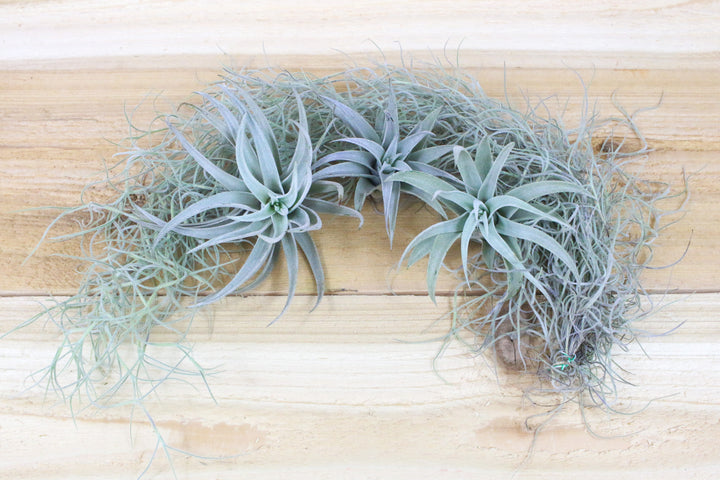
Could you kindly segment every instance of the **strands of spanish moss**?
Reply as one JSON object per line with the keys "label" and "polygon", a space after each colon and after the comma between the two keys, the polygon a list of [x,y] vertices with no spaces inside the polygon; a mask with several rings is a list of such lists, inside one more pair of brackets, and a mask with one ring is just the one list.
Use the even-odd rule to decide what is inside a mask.
{"label": "strands of spanish moss", "polygon": [[[349,207],[331,202],[336,195],[358,208],[375,189],[384,197],[386,215],[396,215],[399,195],[413,194],[445,216],[441,243],[417,240],[412,262],[428,254],[438,269],[450,245],[459,239],[482,246],[482,253],[464,254],[453,324],[445,340],[456,338],[462,329],[476,335],[475,352],[494,349],[496,357],[518,368],[537,368],[549,391],[611,408],[617,382],[622,382],[611,353],[635,340],[633,322],[649,314],[638,275],[651,259],[651,247],[663,224],[658,202],[670,196],[667,186],[641,181],[624,171],[625,162],[646,150],[624,153],[622,141],[609,139],[596,154],[592,137],[603,124],[586,110],[578,127],[570,131],[539,107],[522,112],[486,96],[474,78],[432,65],[416,70],[381,65],[372,69],[355,69],[324,78],[270,71],[228,72],[221,82],[200,94],[197,104],[184,106],[154,131],[139,131],[105,182],[118,196],[108,204],[87,203],[62,215],[85,217],[82,231],[58,239],[81,238],[85,275],[78,293],[32,319],[51,318],[64,335],[50,366],[37,377],[74,404],[84,400],[99,407],[131,402],[144,410],[143,401],[166,379],[207,374],[192,356],[185,337],[198,305],[228,293],[226,284],[247,290],[257,285],[275,266],[279,244],[285,249],[293,294],[298,243],[310,262],[321,297],[323,288],[322,268],[308,231],[320,226],[316,213],[361,216]],[[427,177],[435,175],[449,187],[434,191]],[[629,116],[614,121],[638,134]],[[218,231],[232,241],[217,243],[207,233]],[[116,394],[129,386],[129,399],[117,400]],[[395,217],[385,219],[391,241]],[[208,198],[236,198],[207,206]],[[457,218],[467,218],[471,227],[458,227]],[[467,183],[483,181],[482,194]],[[172,340],[153,341],[159,333]],[[467,170],[474,159],[477,172]],[[497,173],[488,172],[499,160]]]}

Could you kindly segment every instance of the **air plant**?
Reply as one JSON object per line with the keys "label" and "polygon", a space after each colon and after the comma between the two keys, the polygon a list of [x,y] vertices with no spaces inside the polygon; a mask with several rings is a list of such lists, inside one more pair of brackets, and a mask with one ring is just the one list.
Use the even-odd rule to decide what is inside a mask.
{"label": "air plant", "polygon": [[354,190],[354,206],[357,211],[361,210],[368,196],[377,191],[381,192],[387,233],[392,247],[401,191],[413,194],[424,199],[427,203],[440,211],[440,206],[424,192],[411,186],[387,181],[388,177],[397,172],[418,171],[441,178],[450,177],[445,171],[431,164],[452,151],[453,145],[426,146],[427,139],[433,135],[432,131],[440,113],[439,109],[433,111],[411,128],[407,136],[401,133],[397,104],[392,85],[388,90],[387,106],[378,117],[374,128],[357,111],[342,102],[325,96],[320,99],[333,109],[333,114],[342,121],[355,137],[341,138],[337,140],[359,147],[359,150],[344,150],[331,153],[315,162],[313,178],[317,180],[328,178],[358,178]]}
{"label": "air plant", "polygon": [[[301,250],[310,265],[320,302],[324,289],[324,273],[311,232],[322,227],[321,213],[358,217],[369,195],[381,192],[386,230],[392,245],[401,194],[416,196],[444,217],[420,233],[406,248],[402,258],[412,264],[428,256],[427,291],[434,300],[439,271],[451,247],[459,241],[462,277],[446,341],[465,328],[474,334],[473,351],[481,354],[509,335],[533,337],[538,345],[537,370],[564,398],[606,406],[620,378],[611,351],[636,339],[632,321],[648,315],[639,281],[651,244],[662,229],[657,201],[669,198],[667,186],[644,182],[622,171],[628,157],[646,152],[624,153],[621,142],[609,141],[598,155],[593,149],[592,134],[600,127],[595,116],[586,111],[578,128],[568,132],[557,119],[543,117],[536,108],[524,113],[486,96],[474,78],[436,66],[414,71],[381,64],[376,70],[358,69],[323,78],[267,72],[229,73],[186,118],[180,112],[166,125],[130,139],[132,145],[106,182],[119,196],[107,204],[88,202],[62,215],[85,214],[85,230],[63,238],[83,238],[81,257],[87,265],[79,292],[22,324],[49,317],[60,328],[62,341],[48,368],[38,374],[72,403],[84,395],[92,405],[110,406],[115,393],[130,385],[133,405],[146,411],[142,401],[166,379],[196,374],[206,381],[206,371],[194,361],[185,339],[195,311],[185,305],[204,306],[229,294],[249,292],[268,277],[284,252],[289,281],[285,313],[295,293]],[[348,101],[337,91],[338,81],[353,88]],[[170,362],[156,352],[175,348],[176,358]],[[346,186],[355,210],[332,199],[344,199]],[[172,341],[155,342],[156,332],[173,335]],[[630,114],[619,122],[637,132]],[[129,358],[120,346],[135,346]]]}
{"label": "air plant", "polygon": [[413,239],[404,252],[403,259],[407,256],[410,265],[429,255],[427,270],[427,284],[430,297],[435,301],[435,287],[440,268],[449,249],[456,241],[460,239],[462,267],[467,282],[470,278],[468,256],[471,241],[482,243],[484,262],[491,268],[497,253],[505,262],[508,274],[508,287],[507,296],[511,296],[521,288],[523,276],[544,291],[543,285],[524,267],[519,242],[523,241],[535,243],[550,252],[563,262],[575,277],[579,277],[577,265],[568,252],[551,236],[544,232],[541,223],[548,222],[564,228],[570,228],[567,223],[542,207],[531,203],[543,196],[568,192],[583,193],[583,189],[577,185],[564,181],[537,181],[524,183],[505,192],[498,191],[498,181],[504,166],[513,151],[514,143],[507,144],[493,161],[488,136],[477,147],[474,160],[465,148],[457,146],[453,151],[455,163],[462,179],[461,188],[434,176],[421,172],[399,172],[387,179],[391,182],[400,182],[414,186],[428,197],[437,199],[458,216],[429,227]]}
{"label": "air plant", "polygon": [[286,311],[295,293],[299,261],[298,245],[308,261],[315,279],[319,302],[324,294],[324,274],[317,249],[309,232],[321,228],[320,213],[352,216],[363,219],[356,210],[325,200],[332,192],[342,198],[342,186],[335,182],[313,179],[311,168],[313,159],[312,143],[308,133],[307,116],[300,97],[296,95],[298,119],[294,124],[297,129],[297,141],[290,161],[280,158],[277,139],[262,109],[244,92],[240,92],[244,101],[224,87],[225,98],[238,110],[238,116],[217,100],[206,96],[206,100],[216,109],[220,117],[205,109],[200,111],[221,135],[233,145],[237,176],[220,168],[188,141],[183,134],[170,124],[169,129],[196,163],[222,187],[220,191],[192,203],[166,221],[159,218],[136,206],[142,223],[157,230],[155,245],[171,232],[205,241],[190,249],[189,254],[219,244],[251,242],[252,247],[242,267],[220,290],[198,302],[196,306],[207,305],[229,294],[249,291],[262,282],[272,271],[282,250],[286,259],[289,287],[286,304],[281,314]]}

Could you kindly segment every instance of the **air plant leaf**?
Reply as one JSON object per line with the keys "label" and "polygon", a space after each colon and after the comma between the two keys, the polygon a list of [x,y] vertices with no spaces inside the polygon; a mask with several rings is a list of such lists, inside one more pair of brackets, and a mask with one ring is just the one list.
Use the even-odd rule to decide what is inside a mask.
{"label": "air plant leaf", "polygon": [[[497,157],[493,162],[487,174],[483,178],[483,182],[477,194],[478,198],[487,199],[496,194],[499,176],[514,146],[513,142],[505,146]],[[456,161],[462,151],[457,148],[454,150]],[[479,171],[478,169],[479,174],[482,175]]]}
{"label": "air plant leaf", "polygon": [[376,143],[380,143],[380,138],[374,128],[358,113],[346,104],[331,98],[323,96],[322,100],[333,108],[333,114],[339,118],[350,128],[354,135],[361,138],[364,138]]}
{"label": "air plant leaf", "polygon": [[579,273],[575,262],[564,248],[553,238],[540,230],[506,218],[500,217],[496,226],[497,232],[502,236],[525,240],[539,245],[561,260],[571,271],[575,277],[579,278]]}
{"label": "air plant leaf", "polygon": [[[430,260],[428,264],[426,280],[430,297],[435,303],[435,287],[439,273],[441,264],[447,251],[454,242],[461,236],[464,223],[466,222],[465,216],[461,216],[435,224],[426,229],[414,238],[405,250],[399,263],[403,263],[404,259],[409,256],[409,265],[413,264],[426,255],[430,255]],[[437,238],[442,238],[442,240],[436,243]],[[449,246],[446,242],[450,242]]]}
{"label": "air plant leaf", "polygon": [[477,197],[483,184],[483,178],[469,153],[461,147],[455,147],[456,164],[468,194]]}
{"label": "air plant leaf", "polygon": [[[437,177],[425,172],[417,171],[399,172],[394,174],[390,177],[388,177],[388,181],[399,182],[412,186],[416,188],[430,198],[435,199],[445,192],[456,192],[465,193],[458,190],[456,186],[443,179]],[[460,214],[463,210],[463,206],[450,202],[450,208]],[[456,180],[456,184],[461,185],[461,183]]]}
{"label": "air plant leaf", "polygon": [[493,159],[489,136],[485,136],[481,141],[477,147],[474,161],[479,174],[483,179],[487,177],[493,163]]}
{"label": "air plant leaf", "polygon": [[195,146],[190,143],[180,131],[170,123],[168,121],[168,127],[170,131],[181,144],[184,149],[190,154],[194,161],[198,163],[202,168],[225,188],[232,191],[241,191],[246,189],[239,179],[226,172],[206,158]]}
{"label": "air plant leaf", "polygon": [[234,277],[220,290],[202,300],[197,302],[195,306],[200,307],[214,302],[221,298],[230,294],[239,289],[245,284],[250,281],[255,274],[266,266],[268,259],[272,257],[275,249],[275,245],[264,241],[257,241],[240,269]]}

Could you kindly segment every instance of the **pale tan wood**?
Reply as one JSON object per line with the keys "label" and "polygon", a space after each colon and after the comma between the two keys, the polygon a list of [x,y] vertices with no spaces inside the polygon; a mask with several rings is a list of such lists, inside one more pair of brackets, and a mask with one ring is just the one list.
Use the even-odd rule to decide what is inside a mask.
{"label": "pale tan wood", "polygon": [[[57,213],[51,210],[18,211],[26,208],[75,205],[86,182],[97,179],[105,164],[120,150],[109,142],[118,141],[129,134],[124,109],[133,114],[133,123],[145,127],[158,112],[172,112],[181,101],[191,99],[190,92],[215,79],[219,71],[184,69],[121,71],[96,69],[75,71],[16,71],[0,73],[0,103],[6,123],[0,134],[0,166],[3,172],[0,182],[0,234],[5,238],[2,247],[9,275],[0,276],[0,292],[11,294],[51,293],[70,294],[76,287],[78,262],[49,256],[54,253],[77,254],[77,244],[46,245],[24,268],[20,266]],[[720,236],[716,235],[718,191],[715,187],[716,164],[720,113],[720,95],[712,95],[718,73],[654,71],[652,75],[638,77],[633,73],[597,73],[590,92],[608,103],[613,88],[623,84],[621,100],[630,110],[652,104],[663,88],[667,89],[662,107],[641,117],[641,126],[661,133],[648,141],[673,150],[652,154],[647,162],[640,162],[636,168],[642,177],[665,180],[680,189],[683,167],[687,173],[702,171],[691,180],[692,201],[688,204],[688,216],[661,238],[655,265],[671,264],[682,256],[692,232],[693,243],[686,259],[671,271],[647,272],[646,287],[655,290],[675,289],[708,291],[717,288],[720,280],[720,255],[706,255],[705,251],[717,251]],[[400,222],[394,251],[390,251],[380,216],[368,209],[364,229],[356,236],[357,221],[329,218],[324,229],[316,235],[326,264],[329,292],[422,293],[426,287],[422,265],[410,271],[393,272],[405,245],[434,219],[433,214],[405,215]],[[529,93],[538,98],[553,91],[563,91],[572,100],[567,112],[577,112],[582,98],[579,82],[569,70],[526,70],[509,72],[518,86],[527,81]],[[502,96],[502,71],[475,71],[481,81],[489,83],[488,94]],[[265,293],[285,291],[284,271],[281,267],[274,279],[261,287]],[[304,270],[300,292],[312,292],[315,285]],[[450,292],[456,283],[449,275],[440,284],[441,293]],[[74,232],[75,224],[69,221],[61,223],[56,233]],[[162,87],[166,89],[160,97],[150,93]],[[647,88],[647,78],[653,79],[654,88]],[[694,85],[693,90],[682,90],[687,83]],[[546,102],[556,107],[560,99]],[[407,206],[412,213],[418,207]]]}
{"label": "pale tan wood", "polygon": [[[226,63],[202,56],[184,67],[172,67],[173,61],[157,60],[162,68],[123,66],[112,70],[88,61],[83,67],[67,68],[57,64],[53,70],[21,69],[0,71],[0,94],[3,101],[3,114],[9,125],[2,138],[6,147],[27,148],[28,139],[41,138],[34,146],[57,151],[60,160],[67,149],[95,149],[100,157],[109,157],[118,151],[109,142],[119,142],[129,134],[125,113],[132,114],[133,124],[144,129],[156,115],[173,113],[180,102],[193,100],[192,92],[206,87],[208,83],[218,81]],[[720,121],[720,73],[718,69],[666,70],[603,70],[588,65],[558,65],[551,68],[534,68],[521,64],[493,68],[461,60],[461,68],[476,78],[488,96],[507,99],[520,110],[526,110],[528,101],[533,107],[542,100],[553,113],[563,114],[569,127],[576,125],[583,110],[584,90],[586,86],[591,110],[596,109],[601,117],[619,116],[611,96],[616,95],[617,103],[631,113],[640,108],[660,107],[638,115],[638,125],[654,149],[693,150],[716,150],[720,148],[720,135],[716,127]],[[301,58],[285,64],[283,57],[269,57],[263,66],[300,70],[319,76],[343,70],[347,65],[339,64],[334,69],[330,58],[316,58],[306,65]],[[367,66],[372,64],[358,57],[360,64]],[[239,68],[247,67],[242,63],[229,63]]]}
{"label": "pale tan wood", "polygon": [[[716,152],[665,152],[652,154],[647,160],[634,165],[633,170],[640,177],[668,182],[680,193],[683,185],[683,168],[691,177],[689,183],[691,194],[684,217],[672,216],[663,221],[681,220],[662,233],[656,245],[653,266],[670,265],[682,258],[679,264],[669,269],[647,271],[644,275],[643,285],[650,290],[716,291],[720,286],[720,256],[706,253],[720,251],[720,239],[717,229],[720,224],[720,211],[714,207],[720,200],[720,194],[715,179],[720,175]],[[415,202],[408,202],[399,218],[394,249],[390,249],[382,216],[368,207],[365,211],[365,223],[359,231],[356,219],[327,218],[321,231],[314,233],[325,267],[329,293],[422,293],[426,291],[425,266],[421,263],[409,269],[398,266],[402,251],[415,235],[438,219]],[[47,243],[23,265],[27,257],[57,212],[51,210],[0,213],[0,228],[5,238],[2,247],[8,274],[0,278],[0,292],[16,294],[40,293],[71,294],[81,278],[75,272],[81,265],[79,261],[51,256],[56,253],[78,255],[78,242]],[[59,204],[54,195],[62,195],[69,206],[80,187],[71,175],[82,170],[70,169],[68,173],[52,172],[59,179],[53,189],[37,189],[37,195],[29,196],[23,193],[31,188],[31,181],[21,173],[23,161],[15,161],[16,168],[8,171],[10,188],[4,190],[5,208],[21,208],[22,203],[31,202],[35,206]],[[260,292],[279,293],[286,291],[286,272],[281,264],[273,276],[260,287]],[[299,288],[300,293],[312,293],[316,287],[308,269],[303,263]],[[458,282],[449,272],[440,279],[439,291],[442,295],[451,292]],[[77,231],[77,225],[68,219],[57,226],[55,235]],[[663,206],[669,209],[677,208],[682,202],[679,198]]]}
{"label": "pale tan wood", "polygon": [[[714,320],[719,314],[720,294],[654,297],[654,302],[674,302],[637,326],[657,335],[687,322],[673,334],[642,339],[647,358],[637,346],[615,356],[637,387],[621,386],[617,409],[637,410],[652,402],[644,412],[632,416],[606,415],[596,409],[585,410],[590,427],[608,439],[595,439],[585,431],[577,406],[570,405],[547,425],[538,437],[530,462],[521,466],[534,437],[523,426],[528,416],[548,410],[522,401],[523,390],[535,384],[534,376],[494,372],[484,359],[471,356],[463,345],[452,344],[432,369],[439,343],[400,343],[430,339],[447,329],[447,322],[430,325],[448,306],[430,307],[429,300],[419,297],[330,296],[313,314],[306,314],[312,299],[302,297],[290,313],[271,327],[264,327],[282,303],[281,298],[253,297],[224,301],[198,319],[191,333],[196,359],[206,366],[220,365],[220,371],[209,379],[218,404],[184,384],[166,384],[160,391],[162,400],[148,402],[155,419],[171,443],[203,455],[241,455],[224,461],[206,461],[175,455],[175,467],[187,478],[233,475],[273,478],[284,474],[297,478],[366,478],[372,474],[393,478],[475,478],[486,475],[504,479],[519,467],[518,478],[567,478],[591,472],[597,478],[673,477],[680,470],[684,478],[705,479],[720,468],[714,441],[720,433],[720,372],[711,366],[720,362],[720,328]],[[26,375],[45,366],[56,346],[55,328],[36,325],[2,340],[0,397],[3,450],[14,454],[0,456],[0,469],[7,478],[76,478],[103,469],[105,478],[127,478],[142,469],[150,457],[155,442],[145,419],[138,412],[131,446],[127,409],[80,413],[75,428],[66,407],[44,399],[42,389],[23,390]],[[37,298],[0,298],[0,330],[4,331],[38,310]],[[161,458],[150,471],[162,477],[169,468]]]}
{"label": "pale tan wood", "polygon": [[[692,232],[692,243],[685,261],[671,270],[651,272],[644,279],[648,289],[717,292],[720,288],[718,156],[720,152],[720,6],[717,2],[607,1],[379,2],[260,2],[0,0],[0,333],[37,313],[47,294],[73,294],[78,264],[49,255],[78,252],[74,244],[45,246],[24,268],[19,265],[54,215],[48,211],[15,212],[26,207],[74,205],[87,180],[118,150],[111,143],[128,135],[124,110],[142,127],[158,112],[166,113],[217,77],[222,65],[255,67],[276,66],[323,75],[380,59],[380,49],[389,61],[459,60],[493,98],[506,95],[515,106],[557,94],[545,104],[556,113],[567,105],[566,122],[571,127],[578,119],[583,96],[582,77],[603,115],[614,115],[611,93],[630,111],[662,102],[661,108],[642,114],[637,121],[656,153],[635,168],[641,175],[679,185],[683,167],[691,174],[692,195],[685,220],[669,229],[657,244],[656,265],[679,259]],[[436,338],[446,330],[447,297],[434,306],[426,296],[423,266],[395,276],[391,270],[406,243],[431,216],[406,216],[394,252],[388,250],[380,216],[369,214],[363,231],[348,237],[356,222],[335,220],[318,236],[331,293],[314,313],[307,313],[313,302],[307,270],[291,312],[271,327],[265,326],[282,307],[285,278],[281,268],[255,297],[229,299],[201,313],[190,334],[199,362],[221,368],[210,380],[219,403],[183,384],[166,384],[148,406],[171,444],[202,455],[241,455],[216,462],[173,455],[178,478],[385,478],[416,479],[511,478],[564,479],[591,478],[713,479],[720,470],[716,445],[720,430],[718,293],[653,298],[676,302],[639,326],[657,334],[687,321],[675,334],[644,341],[648,359],[637,346],[616,357],[639,387],[620,386],[618,408],[636,410],[654,400],[647,410],[633,417],[587,411],[590,426],[610,439],[595,439],[585,431],[576,406],[570,405],[539,435],[531,461],[522,464],[533,438],[523,425],[528,416],[548,410],[522,401],[523,389],[538,383],[534,376],[499,372],[455,343],[432,365],[440,343],[398,343]],[[136,478],[152,454],[156,439],[139,411],[131,433],[128,408],[80,412],[74,424],[68,407],[40,389],[29,389],[28,375],[47,366],[59,342],[54,326],[37,323],[0,341],[0,479]],[[145,478],[171,478],[168,465],[161,457]],[[453,284],[445,277],[440,286],[444,294]],[[66,221],[58,232],[74,228]],[[412,295],[388,296],[391,290]]]}
{"label": "pale tan wood", "polygon": [[395,51],[399,43],[406,51],[449,50],[452,57],[456,46],[461,44],[463,50],[493,53],[492,66],[501,66],[512,53],[523,54],[523,60],[535,66],[546,66],[549,58],[559,67],[563,60],[574,59],[588,65],[588,57],[600,62],[602,68],[685,68],[699,64],[715,68],[720,44],[716,30],[720,9],[715,1],[661,2],[647,0],[632,2],[594,0],[580,4],[572,1],[488,1],[461,0],[453,3],[398,1],[390,3],[378,0],[363,1],[303,2],[302,7],[285,0],[273,0],[260,3],[224,1],[202,3],[186,0],[169,3],[75,0],[26,2],[18,0],[3,3],[0,16],[4,40],[0,61],[19,61],[40,64],[53,59],[95,58],[104,61],[154,55],[217,55],[223,53],[262,60],[264,55],[325,55],[336,52],[357,53],[377,50]]}

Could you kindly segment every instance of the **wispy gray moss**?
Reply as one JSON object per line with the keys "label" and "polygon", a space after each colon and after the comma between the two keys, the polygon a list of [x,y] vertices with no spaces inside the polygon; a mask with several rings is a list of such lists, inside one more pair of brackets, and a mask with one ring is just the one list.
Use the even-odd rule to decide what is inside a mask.
{"label": "wispy gray moss", "polygon": [[[156,130],[138,131],[109,173],[107,183],[118,195],[110,204],[86,203],[62,214],[84,216],[84,230],[59,239],[82,238],[83,279],[78,293],[25,323],[48,318],[57,324],[63,336],[50,366],[35,377],[68,399],[71,404],[116,405],[115,393],[130,386],[130,402],[142,408],[143,400],[167,379],[207,373],[193,358],[185,337],[197,308],[228,294],[251,291],[270,274],[283,250],[290,278],[289,302],[293,296],[301,250],[315,275],[319,298],[324,288],[322,264],[310,232],[321,228],[323,214],[355,215],[370,194],[378,190],[386,210],[386,227],[392,241],[400,195],[412,194],[439,212],[438,223],[419,235],[407,250],[411,263],[429,255],[428,290],[434,296],[435,277],[451,245],[460,240],[462,258],[448,262],[458,268],[457,300],[446,342],[468,329],[476,336],[470,348],[479,353],[488,352],[516,368],[534,368],[549,390],[583,402],[611,407],[617,383],[622,381],[612,354],[635,340],[634,322],[650,313],[639,276],[650,260],[653,242],[664,226],[659,202],[670,197],[669,186],[634,178],[624,164],[648,150],[628,115],[612,121],[637,133],[642,147],[628,154],[620,138],[607,139],[596,152],[592,141],[603,124],[592,112],[584,111],[579,125],[567,130],[559,119],[539,114],[543,109],[520,110],[485,95],[476,80],[460,72],[431,66],[416,70],[381,65],[372,69],[354,69],[324,78],[269,70],[231,72],[173,115],[162,118]],[[157,350],[175,350],[175,361],[160,360]],[[174,336],[171,341],[153,342],[159,329]],[[123,346],[130,345],[135,353],[128,356]]]}

